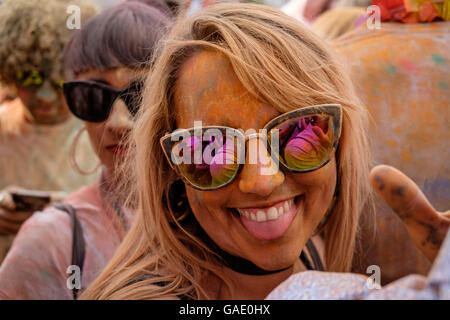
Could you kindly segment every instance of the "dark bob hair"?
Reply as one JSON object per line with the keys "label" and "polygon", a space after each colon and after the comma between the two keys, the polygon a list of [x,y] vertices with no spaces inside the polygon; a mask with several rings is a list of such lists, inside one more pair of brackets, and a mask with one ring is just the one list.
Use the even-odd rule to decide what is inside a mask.
{"label": "dark bob hair", "polygon": [[137,1],[128,1],[107,9],[88,21],[70,40],[64,49],[64,61],[67,78],[72,78],[81,73],[91,70],[105,70],[123,67],[139,69],[148,66],[157,43],[168,30],[170,26],[172,18],[169,7],[161,0],[146,0],[145,3]]}

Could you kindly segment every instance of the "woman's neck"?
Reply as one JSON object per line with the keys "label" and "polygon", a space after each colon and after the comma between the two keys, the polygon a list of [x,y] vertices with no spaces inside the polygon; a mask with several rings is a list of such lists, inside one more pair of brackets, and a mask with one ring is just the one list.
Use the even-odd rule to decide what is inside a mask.
{"label": "woman's neck", "polygon": [[113,178],[113,174],[111,171],[111,170],[104,166],[102,166],[101,175],[101,182],[108,188],[111,186]]}
{"label": "woman's neck", "polygon": [[102,198],[106,199],[109,201],[111,197],[115,194],[114,192],[115,188],[114,183],[115,185],[114,176],[114,172],[104,166],[102,166],[102,168],[100,178],[100,190]]}
{"label": "woman's neck", "polygon": [[[232,281],[233,287],[230,289],[224,284],[222,280],[215,277],[205,277],[204,285],[210,298],[217,299],[228,299],[232,300],[241,299],[241,300],[252,299],[256,300],[263,299],[280,284],[290,276],[299,272],[308,270],[299,258],[294,264],[293,267],[273,274],[258,276],[254,276],[236,272],[229,268],[224,268],[224,274]],[[322,262],[324,262],[325,243],[319,234],[311,238],[321,258]]]}
{"label": "woman's neck", "polygon": [[295,273],[306,270],[300,260],[297,260],[293,267],[277,273],[259,276],[248,275],[236,272],[228,268],[224,268],[224,273],[232,282],[233,286],[229,289],[219,278],[215,281],[208,280],[209,296],[214,299],[235,300],[245,300],[249,299],[258,300],[263,299],[282,282]]}

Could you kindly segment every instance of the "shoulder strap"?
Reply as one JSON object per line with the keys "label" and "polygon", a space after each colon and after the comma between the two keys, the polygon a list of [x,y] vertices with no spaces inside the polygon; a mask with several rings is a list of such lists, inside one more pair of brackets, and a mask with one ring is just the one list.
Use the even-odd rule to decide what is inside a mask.
{"label": "shoulder strap", "polygon": [[301,253],[300,258],[300,259],[308,271],[309,270],[315,270],[313,266],[303,250]]}
{"label": "shoulder strap", "polygon": [[[72,238],[72,257],[71,264],[80,267],[80,276],[82,277],[83,268],[85,257],[85,241],[83,233],[82,225],[77,217],[75,208],[69,204],[63,203],[56,203],[54,207],[69,214],[72,219],[72,227],[73,231]],[[73,287],[72,291],[74,300],[76,300],[78,296],[79,289]]]}
{"label": "shoulder strap", "polygon": [[313,261],[314,267],[314,269],[320,271],[324,271],[323,263],[322,262],[319,254],[316,248],[311,239],[310,238],[306,244],[306,247]]}

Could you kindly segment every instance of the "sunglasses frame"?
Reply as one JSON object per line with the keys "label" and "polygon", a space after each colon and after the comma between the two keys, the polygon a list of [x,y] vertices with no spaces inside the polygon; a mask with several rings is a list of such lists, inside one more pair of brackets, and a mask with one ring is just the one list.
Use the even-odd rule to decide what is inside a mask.
{"label": "sunglasses frame", "polygon": [[[246,142],[251,139],[256,138],[262,138],[266,139],[267,150],[272,157],[277,157],[276,161],[280,164],[284,171],[298,173],[302,173],[311,172],[319,169],[329,163],[332,152],[337,150],[338,148],[342,127],[342,106],[339,104],[323,104],[300,108],[283,114],[269,121],[263,128],[268,133],[279,124],[292,118],[311,115],[324,114],[331,116],[334,136],[331,151],[328,157],[324,162],[313,168],[303,170],[293,169],[285,165],[280,159],[278,154],[274,155],[267,135],[262,135],[257,133],[245,135],[241,130],[229,127],[221,126],[203,126],[199,128],[181,129],[181,130],[189,132],[200,129],[204,132],[209,129],[216,129],[227,132],[233,131],[236,135],[243,142],[243,146],[238,152],[244,153],[239,156],[246,156],[247,149]],[[203,191],[211,191],[226,187],[233,182],[240,173],[245,163],[238,163],[239,167],[229,181],[219,186],[213,187],[201,187],[197,186],[187,179],[175,163],[173,163],[170,155],[175,141],[172,141],[171,138],[174,132],[162,136],[160,143],[164,154],[170,166],[181,178],[185,182],[195,189]]]}
{"label": "sunglasses frame", "polygon": [[[144,86],[144,81],[132,81],[129,86],[121,90],[116,89],[106,84],[100,82],[88,80],[77,80],[71,81],[64,82],[62,87],[65,99],[69,108],[74,115],[83,121],[91,122],[96,123],[106,121],[111,113],[112,107],[115,101],[131,91],[129,90],[135,86],[140,86],[141,90]],[[82,118],[78,116],[75,112],[71,102],[68,98],[71,88],[78,85],[86,85],[99,88],[111,92],[113,98],[111,98],[111,104],[107,115],[104,119],[96,121],[90,121]],[[137,112],[132,111],[132,109],[125,100],[122,99],[130,112],[134,117]]]}

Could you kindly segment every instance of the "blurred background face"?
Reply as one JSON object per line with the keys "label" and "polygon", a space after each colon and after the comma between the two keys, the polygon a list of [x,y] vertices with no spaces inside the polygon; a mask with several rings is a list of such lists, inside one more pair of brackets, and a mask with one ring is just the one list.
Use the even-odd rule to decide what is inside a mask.
{"label": "blurred background face", "polygon": [[[107,120],[102,122],[85,122],[85,126],[89,135],[92,146],[105,167],[110,170],[114,170],[116,162],[124,158],[127,152],[126,148],[123,144],[124,138],[129,132],[133,123],[133,118],[124,102],[118,98],[114,103],[109,116]],[[106,84],[116,89],[120,90],[126,88],[132,83],[135,78],[135,71],[127,68],[120,68],[112,70],[100,71],[94,70],[79,74],[75,80],[84,80],[95,81]]]}
{"label": "blurred background face", "polygon": [[44,80],[41,85],[23,85],[22,83],[16,84],[17,94],[26,108],[27,108],[33,117],[35,124],[50,125],[57,124],[66,121],[70,116],[70,112],[65,102],[61,88],[57,85],[52,83],[48,80]]}
{"label": "blurred background face", "polygon": [[[208,234],[222,249],[251,261],[261,268],[268,270],[276,270],[290,266],[299,260],[300,253],[307,241],[311,236],[330,205],[336,185],[336,166],[334,155],[328,164],[314,172],[296,174],[277,171],[272,175],[261,175],[262,164],[248,164],[249,155],[247,150],[247,161],[238,178],[231,184],[215,191],[199,191],[186,185],[187,195],[193,212],[200,224]],[[256,99],[249,93],[237,78],[228,60],[220,54],[209,51],[202,51],[189,59],[181,68],[175,90],[175,106],[178,128],[193,128],[194,120],[201,121],[203,126],[214,125],[226,126],[246,130],[250,129],[259,130],[269,121],[280,114],[275,108]],[[274,220],[266,221],[256,221],[245,217],[244,213],[262,214],[266,215],[275,209],[279,213],[282,207],[284,212]],[[258,147],[264,147],[261,142]]]}
{"label": "blurred background face", "polygon": [[6,101],[11,100],[13,100],[17,95],[13,89],[9,86],[2,85],[0,82],[0,104],[1,104]]}

